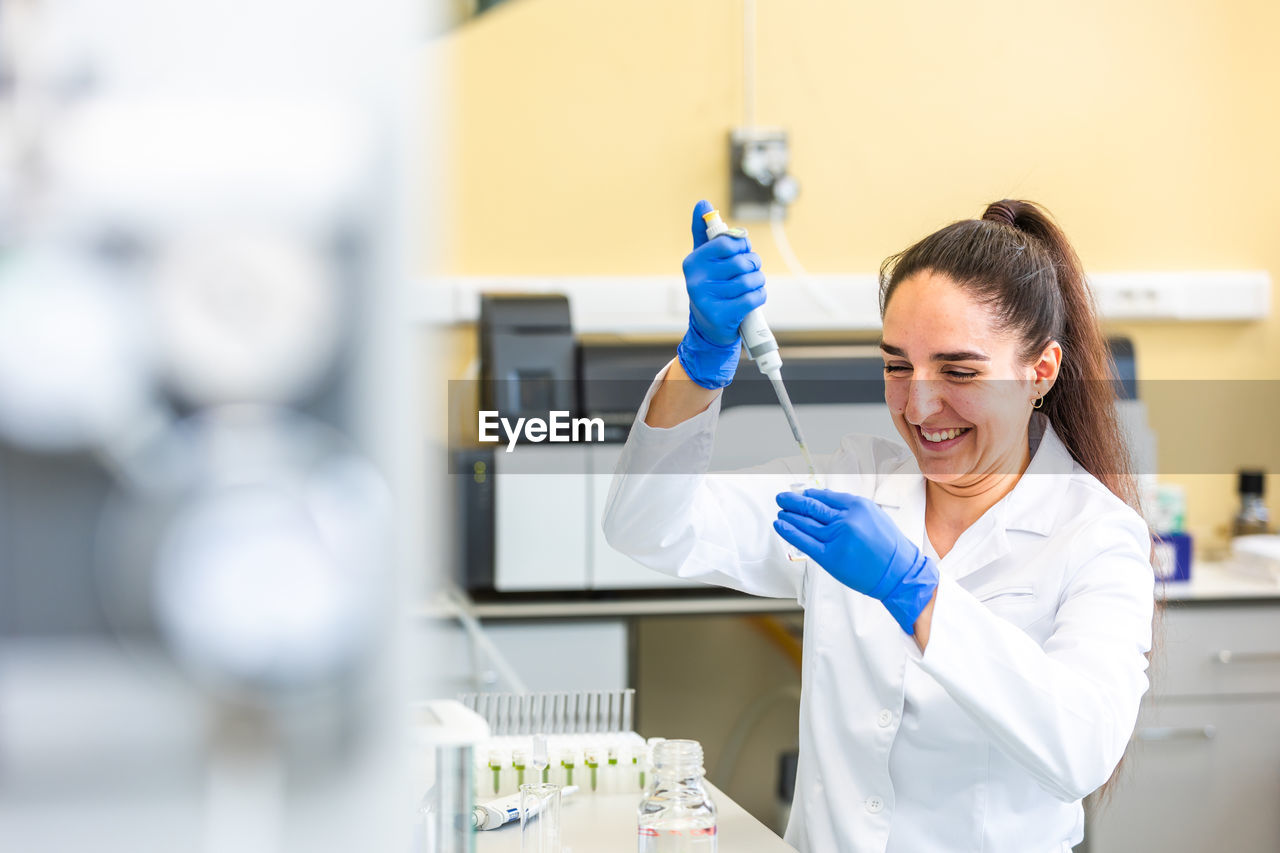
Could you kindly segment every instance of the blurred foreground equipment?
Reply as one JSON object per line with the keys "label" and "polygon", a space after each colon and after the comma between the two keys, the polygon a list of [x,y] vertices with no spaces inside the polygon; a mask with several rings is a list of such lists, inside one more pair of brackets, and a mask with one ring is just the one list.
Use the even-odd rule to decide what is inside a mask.
{"label": "blurred foreground equipment", "polygon": [[394,292],[401,235],[401,92],[414,35],[413,5],[401,1],[167,3],[158,1],[5,0],[0,6],[0,850],[323,851],[406,849],[410,804],[397,800],[393,605],[401,557],[393,541],[395,485],[383,473],[407,466],[388,425],[401,422]]}

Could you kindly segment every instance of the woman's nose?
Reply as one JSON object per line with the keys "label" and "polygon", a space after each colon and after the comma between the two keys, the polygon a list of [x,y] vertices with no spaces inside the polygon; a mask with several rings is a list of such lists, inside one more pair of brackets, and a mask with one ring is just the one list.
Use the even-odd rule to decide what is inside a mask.
{"label": "woman's nose", "polygon": [[904,414],[907,420],[913,424],[919,425],[923,423],[930,417],[941,411],[943,406],[941,396],[935,382],[928,380],[910,380],[909,384],[907,402]]}

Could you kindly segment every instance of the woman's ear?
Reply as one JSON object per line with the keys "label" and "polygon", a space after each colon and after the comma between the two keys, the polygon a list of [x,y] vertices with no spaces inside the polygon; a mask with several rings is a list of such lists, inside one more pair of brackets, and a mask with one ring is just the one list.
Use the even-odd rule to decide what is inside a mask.
{"label": "woman's ear", "polygon": [[1061,345],[1055,340],[1051,340],[1032,367],[1034,374],[1033,384],[1041,397],[1048,392],[1056,380],[1061,366],[1062,352]]}

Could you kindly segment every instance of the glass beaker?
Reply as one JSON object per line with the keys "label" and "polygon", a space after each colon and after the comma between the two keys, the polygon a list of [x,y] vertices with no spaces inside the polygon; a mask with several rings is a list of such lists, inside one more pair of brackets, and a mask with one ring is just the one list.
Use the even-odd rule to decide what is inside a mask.
{"label": "glass beaker", "polygon": [[521,853],[561,853],[560,828],[560,814],[562,794],[562,786],[551,783],[534,783],[520,786]]}

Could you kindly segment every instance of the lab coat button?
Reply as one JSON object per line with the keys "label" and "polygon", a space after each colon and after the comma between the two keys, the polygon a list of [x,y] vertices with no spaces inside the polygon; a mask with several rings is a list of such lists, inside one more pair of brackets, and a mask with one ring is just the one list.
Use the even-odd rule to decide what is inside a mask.
{"label": "lab coat button", "polygon": [[883,810],[884,804],[881,798],[873,796],[866,800],[865,805],[867,811],[872,814],[878,814]]}
{"label": "lab coat button", "polygon": [[877,721],[880,727],[887,727],[893,722],[893,713],[887,709],[882,709],[877,716]]}

